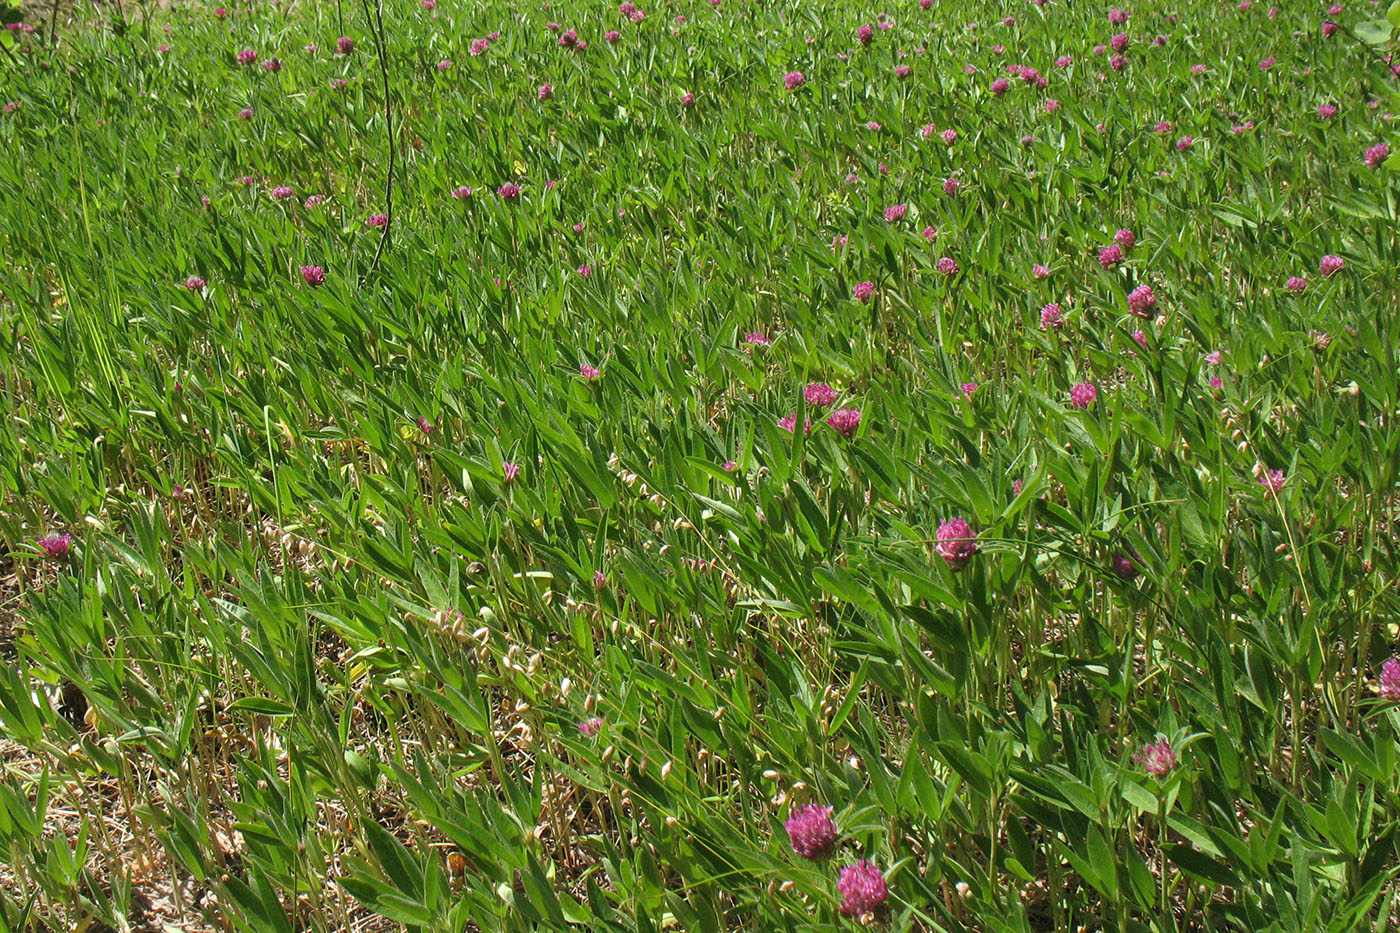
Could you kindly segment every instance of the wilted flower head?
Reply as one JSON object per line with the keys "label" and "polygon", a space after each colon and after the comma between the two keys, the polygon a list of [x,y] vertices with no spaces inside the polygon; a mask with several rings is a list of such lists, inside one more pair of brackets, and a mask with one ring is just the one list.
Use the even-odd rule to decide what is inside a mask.
{"label": "wilted flower head", "polygon": [[1322,257],[1320,264],[1320,272],[1325,277],[1329,277],[1340,271],[1344,264],[1344,260],[1341,257],[1329,254]]}
{"label": "wilted flower head", "polygon": [[794,808],[784,825],[794,852],[803,858],[816,859],[830,854],[838,837],[838,831],[832,817],[833,807],[810,804],[805,806]]}
{"label": "wilted flower head", "polygon": [[1134,755],[1134,760],[1143,768],[1146,773],[1153,775],[1162,775],[1168,773],[1176,764],[1177,758],[1168,741],[1165,737],[1161,737],[1156,742],[1143,745]]}
{"label": "wilted flower head", "polygon": [[809,406],[816,407],[825,407],[834,403],[840,395],[829,384],[822,382],[814,382],[807,385],[804,389],[804,399]]}
{"label": "wilted flower head", "polygon": [[1070,391],[1070,401],[1073,406],[1082,409],[1087,409],[1095,400],[1097,396],[1097,388],[1091,383],[1084,382],[1073,385]]}
{"label": "wilted flower head", "polygon": [[827,424],[844,437],[850,438],[854,435],[861,422],[861,414],[859,410],[854,408],[842,408],[831,412],[827,419]]}
{"label": "wilted flower head", "polygon": [[35,543],[48,559],[59,560],[67,557],[70,552],[72,540],[72,534],[59,534],[51,532],[39,538]]}
{"label": "wilted flower head", "polygon": [[838,890],[842,897],[840,912],[844,917],[855,917],[880,909],[888,899],[888,885],[882,873],[873,862],[866,860],[842,869],[838,882]]}
{"label": "wilted flower head", "polygon": [[301,274],[306,284],[315,287],[322,285],[325,280],[325,273],[322,267],[310,265],[300,267]]}
{"label": "wilted flower head", "polygon": [[951,570],[956,572],[966,566],[978,549],[977,536],[967,521],[959,516],[941,523],[936,532],[937,541],[936,550]]}
{"label": "wilted flower head", "polygon": [[1149,319],[1155,315],[1157,299],[1150,285],[1143,284],[1137,287],[1130,292],[1127,299],[1130,312],[1137,316]]}
{"label": "wilted flower head", "polygon": [[1380,681],[1380,692],[1382,697],[1388,700],[1400,700],[1400,660],[1391,657],[1382,666]]}
{"label": "wilted flower head", "polygon": [[858,283],[853,287],[852,294],[854,299],[863,302],[867,302],[871,300],[876,293],[876,289],[874,283],[870,281],[863,281]]}

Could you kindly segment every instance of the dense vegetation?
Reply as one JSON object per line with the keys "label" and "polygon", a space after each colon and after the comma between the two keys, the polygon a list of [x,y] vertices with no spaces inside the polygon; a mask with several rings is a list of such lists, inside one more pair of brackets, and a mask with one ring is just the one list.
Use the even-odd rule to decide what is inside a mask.
{"label": "dense vegetation", "polygon": [[1400,562],[1400,281],[1390,25],[1375,4],[1149,3],[1122,11],[1081,3],[672,0],[661,5],[440,0],[270,5],[84,8],[0,37],[0,325],[0,536],[5,552],[0,679],[0,929],[36,929],[803,931],[871,924],[895,930],[1386,930],[1400,890],[1400,661]]}

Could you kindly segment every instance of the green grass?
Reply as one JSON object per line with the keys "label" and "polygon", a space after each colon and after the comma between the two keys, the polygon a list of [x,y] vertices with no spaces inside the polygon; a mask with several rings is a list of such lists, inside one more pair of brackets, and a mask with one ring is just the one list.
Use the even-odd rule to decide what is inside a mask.
{"label": "green grass", "polygon": [[[888,878],[889,900],[869,921],[894,930],[1386,930],[1400,893],[1400,712],[1379,685],[1400,634],[1400,366],[1396,174],[1363,153],[1397,139],[1384,10],[1349,1],[1326,38],[1322,5],[1132,4],[1126,26],[1091,4],[952,4],[674,0],[633,23],[610,3],[390,2],[378,19],[368,4],[84,9],[62,35],[5,33],[0,173],[0,538],[7,552],[0,673],[0,929],[350,930],[811,931],[841,928],[839,870],[870,858]],[[782,824],[807,803],[831,805],[841,838],[828,859],[799,858]],[[937,530],[958,516],[975,529],[978,551],[958,570]],[[1177,759],[1163,775],[1147,773],[1137,752],[1164,737]],[[1120,266],[1097,261],[1122,227],[1137,235]],[[1158,299],[1151,319],[1129,314],[1128,294],[1146,284]],[[36,542],[48,532],[72,534],[69,555],[48,559]],[[1128,33],[1121,72],[1092,47]],[[862,413],[852,437],[824,423],[841,406]],[[241,48],[284,63],[278,72],[235,61]],[[810,382],[834,386],[832,406],[803,401]],[[1087,409],[1069,402],[1081,382],[1098,390]],[[1062,305],[1063,327],[1040,326],[1048,303]],[[564,48],[550,18],[588,44]],[[1004,70],[1033,65],[1045,89]]]}

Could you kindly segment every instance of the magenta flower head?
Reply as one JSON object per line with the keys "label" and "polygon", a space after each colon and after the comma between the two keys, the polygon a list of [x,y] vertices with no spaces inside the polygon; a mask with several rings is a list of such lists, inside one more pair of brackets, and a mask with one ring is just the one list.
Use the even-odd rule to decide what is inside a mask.
{"label": "magenta flower head", "polygon": [[1109,43],[1110,47],[1116,52],[1121,52],[1125,50],[1129,43],[1129,36],[1125,33],[1118,33],[1111,38]]}
{"label": "magenta flower head", "polygon": [[1161,737],[1156,742],[1143,745],[1133,756],[1133,760],[1142,767],[1145,772],[1151,775],[1163,775],[1169,772],[1177,763],[1177,758],[1168,741],[1165,737]]}
{"label": "magenta flower head", "polygon": [[[791,433],[795,431],[797,414],[794,412],[788,414],[778,421],[778,426],[782,429]],[[811,419],[807,417],[804,421],[804,433],[810,433],[811,427]]]}
{"label": "magenta flower head", "polygon": [[307,285],[314,287],[318,287],[325,283],[325,273],[322,267],[311,265],[301,267],[300,271],[303,278]]}
{"label": "magenta flower head", "polygon": [[955,129],[949,128],[943,131],[940,136],[946,146],[951,146],[955,144],[959,135]]}
{"label": "magenta flower head", "polygon": [[948,277],[956,275],[960,270],[958,263],[950,257],[944,256],[939,259],[937,263],[937,268],[939,272]]}
{"label": "magenta flower head", "polygon": [[910,66],[904,65],[899,65],[894,68],[895,75],[901,80],[906,79],[912,74],[912,70]]}
{"label": "magenta flower head", "polygon": [[598,717],[593,717],[577,723],[577,728],[582,735],[587,738],[592,738],[600,732],[604,724],[602,719]]}
{"label": "magenta flower head", "polygon": [[1041,310],[1040,315],[1041,329],[1046,330],[1053,330],[1057,331],[1063,326],[1064,320],[1063,310],[1059,303],[1051,303],[1046,305]]}
{"label": "magenta flower head", "polygon": [[1260,468],[1256,481],[1264,488],[1266,497],[1272,497],[1282,491],[1287,481],[1285,472],[1279,468],[1271,470]]}
{"label": "magenta flower head", "polygon": [[971,400],[974,394],[980,386],[975,382],[966,382],[959,385],[959,389],[964,399]]}
{"label": "magenta flower head", "polygon": [[886,208],[884,214],[886,221],[892,223],[903,220],[907,214],[907,204],[897,204]]}
{"label": "magenta flower head", "polygon": [[1188,151],[1194,144],[1194,136],[1187,135],[1179,138],[1176,142],[1176,148],[1180,151]]}
{"label": "magenta flower head", "polygon": [[1389,658],[1382,666],[1380,681],[1380,693],[1383,698],[1391,701],[1400,700],[1400,661],[1395,658]]}
{"label": "magenta flower head", "polygon": [[943,188],[945,195],[952,197],[957,195],[961,186],[960,180],[956,177],[950,177],[945,180]]}
{"label": "magenta flower head", "polygon": [[1002,77],[998,77],[991,83],[990,88],[991,92],[996,96],[1000,97],[1009,90],[1010,84],[1006,78]]}
{"label": "magenta flower head", "polygon": [[1131,581],[1140,575],[1140,559],[1137,553],[1129,546],[1125,545],[1122,550],[1114,551],[1110,558],[1110,567],[1115,575],[1125,581]]}
{"label": "magenta flower head", "polygon": [[72,540],[72,534],[59,534],[51,532],[38,539],[36,544],[46,557],[52,560],[60,560],[69,556]]}
{"label": "magenta flower head", "polygon": [[837,886],[842,899],[839,909],[842,916],[850,918],[879,910],[888,900],[888,885],[882,873],[873,862],[866,860],[843,868],[840,873]]}
{"label": "magenta flower head", "polygon": [[580,376],[587,380],[591,381],[597,379],[600,375],[600,371],[597,367],[587,364],[580,364],[579,369]]}
{"label": "magenta flower head", "polygon": [[852,294],[855,299],[862,302],[869,302],[877,292],[874,283],[869,281],[863,281],[858,283],[853,287]]}
{"label": "magenta flower head", "polygon": [[1388,145],[1384,143],[1380,143],[1367,149],[1364,154],[1364,160],[1367,168],[1377,168],[1386,160],[1389,155]]}
{"label": "magenta flower head", "polygon": [[1335,22],[1328,21],[1323,23],[1322,30],[1322,34],[1326,39],[1334,36],[1338,28]]}
{"label": "magenta flower head", "polygon": [[354,40],[346,36],[342,36],[337,39],[337,52],[341,55],[348,55],[352,53],[354,49]]}
{"label": "magenta flower head", "polygon": [[921,236],[930,244],[936,241],[938,234],[936,229],[931,225],[925,227],[921,232]]}
{"label": "magenta flower head", "polygon": [[190,275],[183,284],[185,288],[191,291],[197,291],[204,288],[206,284],[206,280],[198,275]]}
{"label": "magenta flower head", "polygon": [[502,462],[503,480],[503,484],[510,484],[515,481],[521,469],[520,465],[503,460]]}
{"label": "magenta flower head", "polygon": [[843,437],[850,438],[854,436],[861,422],[861,414],[859,410],[854,408],[842,408],[831,412],[827,419],[827,424]]}
{"label": "magenta flower head", "polygon": [[978,549],[977,536],[967,521],[959,516],[940,523],[936,535],[937,540],[936,551],[954,573],[966,566]]}
{"label": "magenta flower head", "polygon": [[1084,382],[1075,384],[1070,391],[1070,401],[1075,408],[1086,409],[1097,399],[1097,388],[1091,383]]}
{"label": "magenta flower head", "polygon": [[288,186],[279,186],[272,189],[271,196],[276,200],[284,200],[292,197],[294,193],[293,189]]}
{"label": "magenta flower head", "polygon": [[1037,279],[1043,279],[1048,277],[1051,273],[1049,268],[1042,264],[1037,263],[1033,266],[1032,271],[1033,276]]}
{"label": "magenta flower head", "polygon": [[1056,59],[1054,64],[1058,68],[1068,68],[1073,62],[1073,57],[1065,55]]}
{"label": "magenta flower head", "polygon": [[687,92],[682,95],[680,101],[682,107],[689,109],[693,108],[695,103],[695,95],[691,92]]}
{"label": "magenta flower head", "polygon": [[1319,118],[1324,119],[1329,119],[1336,115],[1338,109],[1335,105],[1329,104],[1323,104],[1318,107],[1317,113]]}
{"label": "magenta flower head", "polygon": [[829,384],[815,382],[807,385],[804,389],[804,398],[807,404],[812,407],[826,407],[834,403],[838,397],[838,393]]}
{"label": "magenta flower head", "polygon": [[464,200],[470,198],[473,193],[473,189],[467,186],[460,186],[455,188],[451,192],[451,196],[457,200]]}
{"label": "magenta flower head", "polygon": [[319,194],[314,194],[307,197],[303,203],[303,207],[310,209],[326,202],[328,196]]}
{"label": "magenta flower head", "polygon": [[270,72],[276,72],[281,70],[282,64],[279,59],[273,58],[265,59],[261,64],[262,68]]}
{"label": "magenta flower head", "polygon": [[856,36],[861,45],[865,47],[869,46],[873,40],[874,34],[873,28],[867,24],[859,26],[856,32]]}
{"label": "magenta flower head", "polygon": [[1120,9],[1111,9],[1108,16],[1110,24],[1119,25],[1127,22],[1130,16],[1129,13]]}
{"label": "magenta flower head", "polygon": [[1123,261],[1123,253],[1120,247],[1116,244],[1111,244],[1100,249],[1098,257],[1099,264],[1106,270],[1110,270]]}
{"label": "magenta flower head", "polygon": [[1145,284],[1137,287],[1128,295],[1128,306],[1131,313],[1140,317],[1151,319],[1155,314],[1157,299],[1151,287]]}
{"label": "magenta flower head", "polygon": [[236,115],[241,119],[250,120],[254,115],[254,110],[251,108],[245,108]]}
{"label": "magenta flower head", "polygon": [[1302,293],[1307,288],[1307,283],[1305,279],[1297,276],[1293,276],[1288,278],[1285,284],[1285,288],[1290,292],[1297,293]]}
{"label": "magenta flower head", "polygon": [[1171,132],[1172,126],[1170,122],[1166,121],[1161,121],[1154,126],[1154,132],[1160,135],[1165,135]]}
{"label": "magenta flower head", "polygon": [[805,84],[805,77],[802,72],[795,71],[787,73],[784,78],[784,82],[786,89],[790,92],[795,90]]}
{"label": "magenta flower head", "polygon": [[240,65],[248,66],[256,63],[259,57],[257,52],[249,48],[244,48],[237,53],[237,60]]}
{"label": "magenta flower head", "polygon": [[381,214],[372,214],[367,217],[365,222],[367,226],[375,228],[382,228],[388,225],[389,219],[387,214],[379,213]]}
{"label": "magenta flower head", "polygon": [[1114,235],[1114,241],[1124,250],[1132,250],[1136,244],[1136,238],[1134,233],[1131,229],[1125,228],[1117,231]]}
{"label": "magenta flower head", "polygon": [[522,190],[520,186],[512,182],[507,182],[497,189],[498,196],[504,201],[509,202],[513,202],[519,199]]}
{"label": "magenta flower head", "polygon": [[1273,56],[1269,56],[1259,62],[1258,65],[1259,70],[1264,71],[1268,70],[1273,67],[1277,60]]}
{"label": "magenta flower head", "polygon": [[765,334],[761,332],[755,331],[745,333],[743,339],[743,344],[754,347],[766,347],[771,346],[772,340]]}
{"label": "magenta flower head", "polygon": [[833,807],[810,804],[792,810],[784,826],[795,854],[807,859],[818,859],[830,854],[838,838],[838,831],[832,817]]}
{"label": "magenta flower head", "polygon": [[538,88],[537,97],[540,101],[548,101],[552,96],[553,89],[551,84],[545,83]]}
{"label": "magenta flower head", "polygon": [[414,419],[415,424],[424,435],[430,435],[435,429],[435,425],[422,415],[417,415]]}
{"label": "magenta flower head", "polygon": [[1320,262],[1320,273],[1325,277],[1329,277],[1341,270],[1344,265],[1344,260],[1338,256],[1329,254],[1323,256]]}

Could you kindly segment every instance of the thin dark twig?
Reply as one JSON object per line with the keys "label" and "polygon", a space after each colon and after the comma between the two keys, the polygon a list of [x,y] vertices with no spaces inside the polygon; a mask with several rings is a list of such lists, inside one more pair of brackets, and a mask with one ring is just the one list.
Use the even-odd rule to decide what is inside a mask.
{"label": "thin dark twig", "polygon": [[364,278],[365,282],[374,275],[384,252],[389,246],[393,221],[393,187],[396,171],[396,150],[392,102],[389,87],[389,73],[387,59],[387,47],[383,25],[383,0],[375,0],[375,7],[372,13],[368,0],[360,0],[371,32],[379,62],[384,96],[384,108],[389,156],[389,161],[385,183],[385,206],[386,220],[373,258]]}
{"label": "thin dark twig", "polygon": [[60,0],[53,0],[49,28],[50,49],[56,49],[57,41],[56,23]]}

